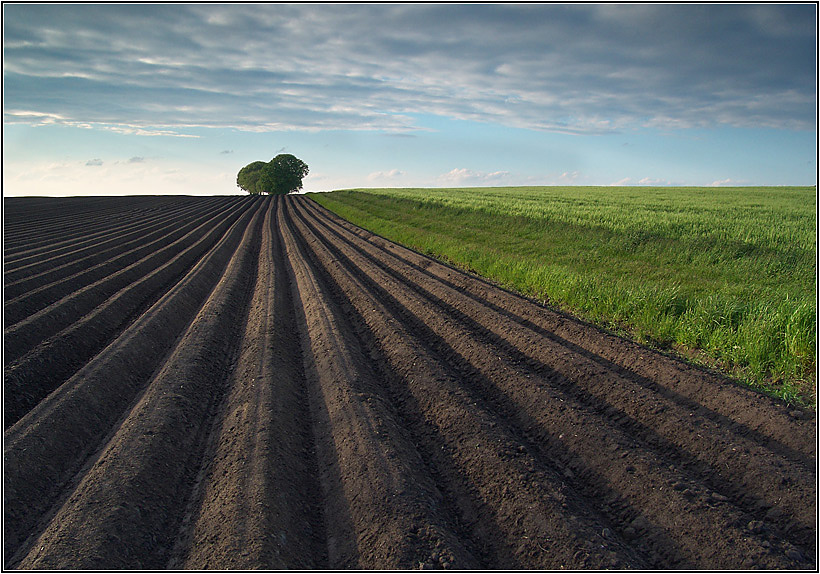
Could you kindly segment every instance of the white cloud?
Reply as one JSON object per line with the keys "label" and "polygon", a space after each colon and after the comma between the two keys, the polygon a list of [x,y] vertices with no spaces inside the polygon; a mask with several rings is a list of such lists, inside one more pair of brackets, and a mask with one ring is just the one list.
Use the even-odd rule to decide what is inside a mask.
{"label": "white cloud", "polygon": [[571,184],[575,182],[580,178],[581,174],[577,171],[570,172],[565,172],[560,175],[558,179],[558,183],[566,185],[567,184]]}
{"label": "white cloud", "polygon": [[395,180],[405,175],[405,172],[397,169],[393,169],[388,171],[378,171],[370,173],[366,178],[370,181]]}
{"label": "white cloud", "polygon": [[611,186],[666,186],[675,185],[675,183],[668,180],[648,177],[644,177],[637,180],[627,177],[609,184]]}
{"label": "white cloud", "polygon": [[65,122],[66,118],[58,114],[27,110],[3,110],[8,122],[14,123],[18,122],[23,123],[28,123],[34,125],[45,125]]}
{"label": "white cloud", "polygon": [[496,183],[509,177],[510,173],[506,171],[484,172],[475,171],[464,168],[455,168],[450,171],[437,177],[437,181],[442,184],[449,185],[481,184]]}
{"label": "white cloud", "polygon": [[[126,135],[149,136],[175,137],[182,138],[199,138],[200,136],[182,133],[169,129],[159,129],[149,126],[118,125],[96,124],[86,124],[85,127],[98,127],[104,130]],[[193,126],[184,126],[188,128]]]}
{"label": "white cloud", "polygon": [[198,138],[199,136],[181,133],[176,129],[159,129],[153,126],[145,126],[122,124],[114,124],[92,121],[78,121],[59,114],[53,113],[24,110],[4,110],[4,124],[25,124],[33,126],[61,125],[86,129],[100,129],[126,135],[155,136],[190,138]]}
{"label": "white cloud", "polygon": [[748,185],[748,182],[743,180],[737,180],[729,178],[717,180],[708,185],[712,187],[723,186],[739,186]]}
{"label": "white cloud", "polygon": [[623,186],[632,185],[632,178],[627,177],[622,179],[615,182],[608,184],[611,186]]}

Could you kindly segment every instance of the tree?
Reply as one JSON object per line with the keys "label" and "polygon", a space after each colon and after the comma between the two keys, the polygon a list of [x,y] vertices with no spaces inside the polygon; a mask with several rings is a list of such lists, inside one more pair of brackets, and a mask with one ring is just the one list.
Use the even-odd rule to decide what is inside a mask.
{"label": "tree", "polygon": [[239,170],[237,177],[237,185],[245,191],[251,194],[261,194],[263,191],[259,181],[262,171],[267,164],[261,161],[255,161]]}
{"label": "tree", "polygon": [[279,154],[268,163],[262,170],[260,181],[263,189],[270,194],[286,194],[300,190],[302,187],[302,180],[308,173],[308,165],[291,154]]}
{"label": "tree", "polygon": [[252,194],[266,193],[271,194],[287,194],[302,189],[302,179],[308,174],[309,169],[307,164],[290,154],[279,154],[267,163],[259,161],[249,164],[241,169],[237,176],[237,185],[242,189]]}

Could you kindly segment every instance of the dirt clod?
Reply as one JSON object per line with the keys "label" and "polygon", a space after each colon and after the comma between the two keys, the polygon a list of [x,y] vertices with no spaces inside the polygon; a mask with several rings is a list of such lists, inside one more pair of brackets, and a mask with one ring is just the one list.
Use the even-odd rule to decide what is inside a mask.
{"label": "dirt clod", "polygon": [[785,553],[788,558],[794,561],[799,562],[803,562],[803,556],[801,552],[795,548],[788,548]]}
{"label": "dirt clod", "polygon": [[752,520],[747,525],[747,529],[751,532],[755,534],[759,534],[767,530],[765,525],[762,521],[756,520]]}

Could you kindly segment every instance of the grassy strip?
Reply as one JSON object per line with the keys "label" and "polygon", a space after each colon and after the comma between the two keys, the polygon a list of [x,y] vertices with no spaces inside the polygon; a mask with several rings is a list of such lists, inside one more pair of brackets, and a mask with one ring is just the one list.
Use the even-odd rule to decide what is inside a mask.
{"label": "grassy strip", "polygon": [[678,351],[788,401],[815,404],[816,332],[816,235],[815,188],[493,188],[444,190],[350,190],[311,195],[313,199],[354,223],[386,237],[479,274],[526,295],[547,302],[603,326],[628,334],[640,342]]}

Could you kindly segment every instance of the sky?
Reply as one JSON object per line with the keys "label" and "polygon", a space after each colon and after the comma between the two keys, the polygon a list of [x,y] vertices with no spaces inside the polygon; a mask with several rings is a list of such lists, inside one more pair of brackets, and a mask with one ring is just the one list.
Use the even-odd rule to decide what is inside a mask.
{"label": "sky", "polygon": [[3,195],[237,194],[236,172],[248,163],[290,152],[310,165],[303,189],[317,191],[357,187],[444,187],[540,185],[817,185],[817,6],[813,4],[159,4],[4,4],[3,9]]}

